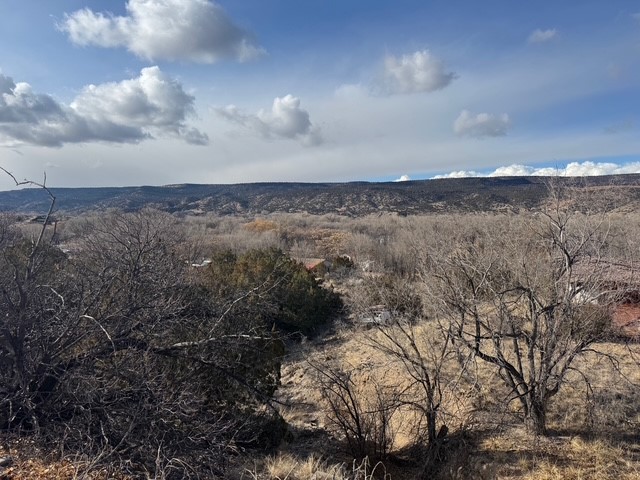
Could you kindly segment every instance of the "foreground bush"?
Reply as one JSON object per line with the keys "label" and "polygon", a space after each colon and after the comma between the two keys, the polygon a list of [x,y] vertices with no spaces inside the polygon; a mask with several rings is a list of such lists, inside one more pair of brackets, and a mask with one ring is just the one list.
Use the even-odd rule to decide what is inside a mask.
{"label": "foreground bush", "polygon": [[220,305],[212,292],[192,284],[180,255],[182,239],[171,216],[150,211],[131,214],[111,213],[79,227],[75,251],[66,256],[54,245],[45,228],[36,240],[23,236],[17,226],[6,219],[0,243],[0,310],[4,313],[0,319],[0,430],[30,435],[51,445],[56,443],[64,451],[86,454],[94,467],[103,463],[118,463],[124,472],[152,472],[165,478],[223,476],[228,452],[240,446],[271,446],[278,443],[284,432],[282,421],[269,402],[278,384],[283,345],[260,318],[227,314],[231,309]]}

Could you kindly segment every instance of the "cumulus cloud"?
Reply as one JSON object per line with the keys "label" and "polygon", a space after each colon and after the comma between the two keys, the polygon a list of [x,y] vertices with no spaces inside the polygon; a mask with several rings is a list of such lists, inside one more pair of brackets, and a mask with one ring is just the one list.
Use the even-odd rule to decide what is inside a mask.
{"label": "cumulus cloud", "polygon": [[571,177],[594,176],[640,173],[640,162],[634,162],[622,165],[616,163],[584,161],[585,162],[572,162],[563,167],[535,167],[517,164],[500,167],[493,171],[488,173],[482,173],[474,171],[456,171],[441,175],[434,176],[433,178],[455,178],[478,177],[532,176],[561,176]]}
{"label": "cumulus cloud", "polygon": [[291,95],[287,95],[283,97],[275,97],[271,110],[261,110],[256,114],[248,114],[243,112],[234,105],[216,109],[217,113],[228,120],[253,130],[266,138],[278,138],[297,139],[307,145],[315,145],[321,143],[322,139],[319,130],[312,125],[308,111],[300,107],[300,99]]}
{"label": "cumulus cloud", "polygon": [[445,88],[456,78],[456,74],[447,71],[442,61],[433,55],[427,50],[421,50],[401,57],[387,56],[384,65],[384,81],[387,93],[392,94],[400,93],[405,94],[424,92],[430,92]]}
{"label": "cumulus cloud", "polygon": [[463,110],[453,124],[453,129],[456,134],[461,136],[482,137],[496,137],[506,135],[510,124],[509,116],[505,113],[498,115],[486,113],[473,114],[467,110]]}
{"label": "cumulus cloud", "polygon": [[116,16],[110,13],[95,12],[87,8],[66,15],[58,28],[67,34],[70,40],[75,44],[83,46],[92,45],[109,48],[124,47],[139,57],[150,60],[185,60],[203,63],[213,63],[224,58],[229,58],[244,61],[262,55],[265,51],[256,44],[251,34],[233,23],[222,8],[214,2],[207,0],[129,0],[126,5],[127,16]]}
{"label": "cumulus cloud", "polygon": [[546,30],[536,29],[529,35],[528,39],[528,43],[532,44],[541,43],[547,42],[557,37],[557,29],[548,29]]}
{"label": "cumulus cloud", "polygon": [[86,86],[70,105],[61,104],[49,95],[34,93],[30,85],[23,82],[15,83],[12,78],[0,74],[0,138],[4,137],[6,144],[28,144],[44,146],[60,146],[66,143],[84,143],[97,141],[119,143],[136,143],[157,135],[167,135],[181,138],[191,144],[205,144],[209,141],[205,134],[186,124],[186,119],[194,115],[194,97],[186,93],[178,82],[165,75],[158,67],[150,67],[142,70],[139,77],[118,82]]}
{"label": "cumulus cloud", "polygon": [[401,175],[399,178],[394,180],[394,182],[404,182],[409,181],[411,180],[410,176],[405,174],[406,175]]}
{"label": "cumulus cloud", "polygon": [[55,122],[65,118],[65,113],[60,105],[51,97],[47,95],[33,93],[31,86],[27,83],[23,82],[15,83],[12,78],[0,74],[0,124],[31,124],[41,121]]}

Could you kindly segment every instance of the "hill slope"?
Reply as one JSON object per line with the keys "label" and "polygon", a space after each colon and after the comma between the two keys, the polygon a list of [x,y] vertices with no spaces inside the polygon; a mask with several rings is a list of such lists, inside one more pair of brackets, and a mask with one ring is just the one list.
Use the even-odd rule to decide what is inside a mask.
{"label": "hill slope", "polygon": [[[334,213],[343,215],[358,216],[384,211],[404,214],[433,213],[437,212],[488,211],[538,208],[547,194],[548,177],[499,177],[425,180],[419,181],[376,183],[359,182],[345,183],[266,183],[223,185],[207,185],[189,184],[154,187],[150,186],[109,188],[52,188],[56,201],[57,210],[66,213],[76,213],[113,208],[135,210],[148,206],[169,212],[198,213],[211,212],[223,215],[238,214],[261,214],[277,212],[306,212],[314,214]],[[579,178],[555,178],[554,181],[587,189],[610,187],[615,189],[623,203],[640,201],[640,174],[626,175]],[[42,189],[30,188],[0,193],[0,211],[14,211],[24,213],[43,213],[49,205],[49,198]]]}

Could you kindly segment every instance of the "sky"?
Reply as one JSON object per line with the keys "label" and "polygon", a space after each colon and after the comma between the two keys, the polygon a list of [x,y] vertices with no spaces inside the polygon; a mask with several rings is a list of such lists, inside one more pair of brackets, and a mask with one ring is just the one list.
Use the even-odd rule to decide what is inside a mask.
{"label": "sky", "polygon": [[[0,166],[19,179],[41,180],[54,187],[148,185],[282,181],[322,182],[407,180],[449,176],[558,174],[581,175],[640,172],[640,2],[636,0],[539,0],[530,3],[507,0],[221,0],[25,0],[18,2],[0,0]],[[10,176],[0,174],[0,190],[15,188]]]}

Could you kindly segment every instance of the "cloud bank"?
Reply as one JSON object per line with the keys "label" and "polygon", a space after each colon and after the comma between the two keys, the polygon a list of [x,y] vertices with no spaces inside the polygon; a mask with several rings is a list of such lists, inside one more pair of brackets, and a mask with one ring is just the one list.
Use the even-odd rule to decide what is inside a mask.
{"label": "cloud bank", "polygon": [[640,173],[640,162],[634,162],[622,165],[614,163],[585,161],[586,162],[571,162],[562,168],[550,167],[535,167],[516,164],[500,167],[489,173],[484,173],[473,171],[454,171],[447,174],[434,176],[433,178],[456,178],[479,177],[529,176],[551,176],[576,177]]}
{"label": "cloud bank", "polygon": [[449,85],[456,77],[455,73],[447,71],[441,60],[431,54],[429,50],[422,50],[410,54],[406,54],[399,58],[394,56],[387,56],[384,65],[384,84],[388,94],[407,94],[425,92],[431,92],[442,89]]}
{"label": "cloud bank", "polygon": [[261,110],[256,114],[248,114],[241,111],[234,105],[229,105],[223,108],[216,109],[217,113],[225,119],[255,131],[265,138],[277,138],[296,139],[307,145],[316,145],[322,143],[322,139],[319,130],[311,124],[309,113],[300,106],[300,99],[291,95],[287,95],[283,97],[275,97],[271,110]]}
{"label": "cloud bank", "polygon": [[92,45],[107,48],[124,47],[139,57],[149,60],[183,60],[204,63],[213,63],[219,60],[228,58],[243,61],[262,55],[265,51],[257,46],[251,34],[234,24],[221,7],[215,3],[207,0],[129,0],[126,5],[128,16],[115,16],[110,13],[95,12],[87,8],[65,15],[64,21],[58,26],[74,44],[82,46]]}
{"label": "cloud bank", "polygon": [[34,93],[30,85],[23,82],[15,83],[12,78],[0,74],[0,141],[4,137],[4,143],[15,145],[25,144],[54,147],[59,147],[66,143],[108,142],[115,143],[137,143],[156,135],[178,137],[189,143],[202,145],[208,143],[207,135],[186,124],[186,119],[194,115],[194,97],[186,93],[178,82],[165,75],[157,66],[143,69],[139,77],[123,81],[85,87],[69,106],[60,103],[49,95]]}
{"label": "cloud bank", "polygon": [[505,113],[498,115],[486,113],[473,114],[467,110],[463,110],[453,124],[453,129],[456,134],[461,136],[480,137],[497,137],[506,135],[511,123],[508,114]]}
{"label": "cloud bank", "polygon": [[546,30],[536,29],[529,35],[528,39],[528,43],[533,44],[540,43],[544,43],[553,40],[557,35],[557,29],[548,29]]}

